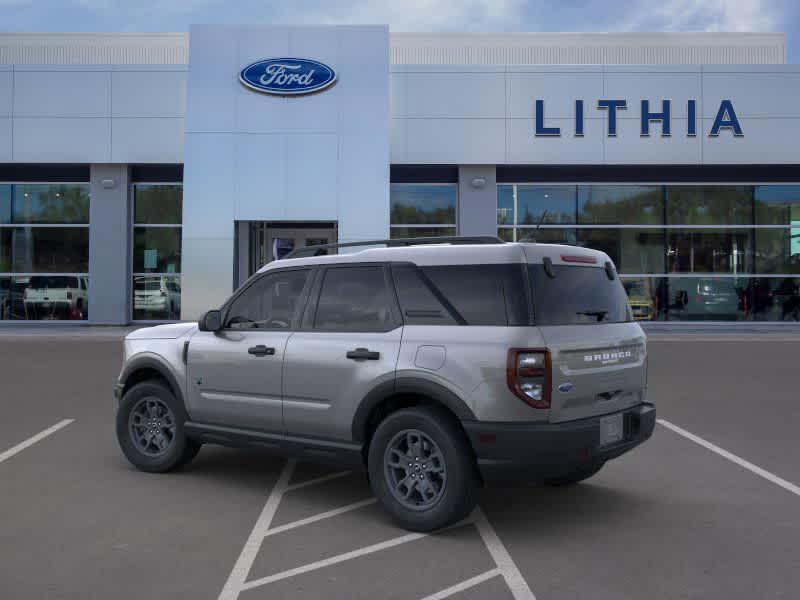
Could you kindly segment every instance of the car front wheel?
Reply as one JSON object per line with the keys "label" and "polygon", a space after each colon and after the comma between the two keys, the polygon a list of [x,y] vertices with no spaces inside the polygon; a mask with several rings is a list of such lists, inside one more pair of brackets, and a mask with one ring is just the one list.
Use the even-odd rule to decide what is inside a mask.
{"label": "car front wheel", "polygon": [[119,444],[127,459],[138,469],[148,472],[166,472],[178,468],[192,460],[200,448],[200,443],[190,439],[185,435],[184,426],[187,416],[184,408],[168,387],[158,381],[145,381],[132,386],[124,395],[119,406],[116,419],[116,431]]}
{"label": "car front wheel", "polygon": [[409,530],[427,532],[453,524],[469,515],[476,503],[477,479],[474,458],[469,443],[452,416],[444,411],[429,407],[414,407],[393,413],[380,423],[375,432],[369,448],[368,465],[371,485],[374,493],[385,509],[400,525]]}

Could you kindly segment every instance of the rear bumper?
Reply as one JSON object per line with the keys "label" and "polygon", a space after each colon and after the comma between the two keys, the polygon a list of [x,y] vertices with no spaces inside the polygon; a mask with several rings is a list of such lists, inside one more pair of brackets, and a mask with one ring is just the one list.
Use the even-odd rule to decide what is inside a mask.
{"label": "rear bumper", "polygon": [[476,456],[479,470],[485,482],[533,482],[559,477],[591,463],[602,462],[615,458],[639,445],[651,436],[655,425],[656,411],[652,404],[644,403],[620,412],[624,415],[624,436],[622,441],[606,447],[599,447],[600,431],[600,416],[562,423],[489,423],[469,420],[463,423]]}

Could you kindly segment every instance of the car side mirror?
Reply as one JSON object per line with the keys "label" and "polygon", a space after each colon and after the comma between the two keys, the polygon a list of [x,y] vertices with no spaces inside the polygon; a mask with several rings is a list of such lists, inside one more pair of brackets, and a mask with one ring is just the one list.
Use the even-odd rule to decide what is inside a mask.
{"label": "car side mirror", "polygon": [[219,331],[222,327],[222,314],[220,310],[216,309],[212,309],[203,314],[198,321],[199,331],[214,332]]}

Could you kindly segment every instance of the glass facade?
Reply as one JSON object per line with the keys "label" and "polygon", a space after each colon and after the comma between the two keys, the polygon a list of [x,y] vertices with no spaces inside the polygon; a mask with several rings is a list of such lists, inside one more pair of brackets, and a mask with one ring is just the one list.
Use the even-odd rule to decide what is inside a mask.
{"label": "glass facade", "polygon": [[0,320],[84,320],[88,318],[89,256],[89,184],[14,183],[0,185]]}
{"label": "glass facade", "polygon": [[180,318],[181,298],[181,258],[182,184],[151,184],[133,185],[132,282],[132,320],[176,320]]}
{"label": "glass facade", "polygon": [[457,184],[405,184],[393,183],[390,187],[390,216],[391,238],[452,236],[457,234]]}
{"label": "glass facade", "polygon": [[617,265],[636,320],[762,320],[767,321],[800,320],[800,185],[781,184],[769,185],[569,185],[499,184],[497,194],[497,235],[508,242],[534,239],[540,242],[578,245],[605,251]]}

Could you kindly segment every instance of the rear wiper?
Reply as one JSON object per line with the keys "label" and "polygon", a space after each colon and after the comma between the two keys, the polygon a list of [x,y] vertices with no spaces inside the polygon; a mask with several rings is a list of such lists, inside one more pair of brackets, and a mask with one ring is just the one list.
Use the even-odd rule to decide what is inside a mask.
{"label": "rear wiper", "polygon": [[608,314],[608,310],[600,310],[596,311],[579,311],[575,314],[582,315],[596,317],[598,322],[603,321],[607,314]]}

